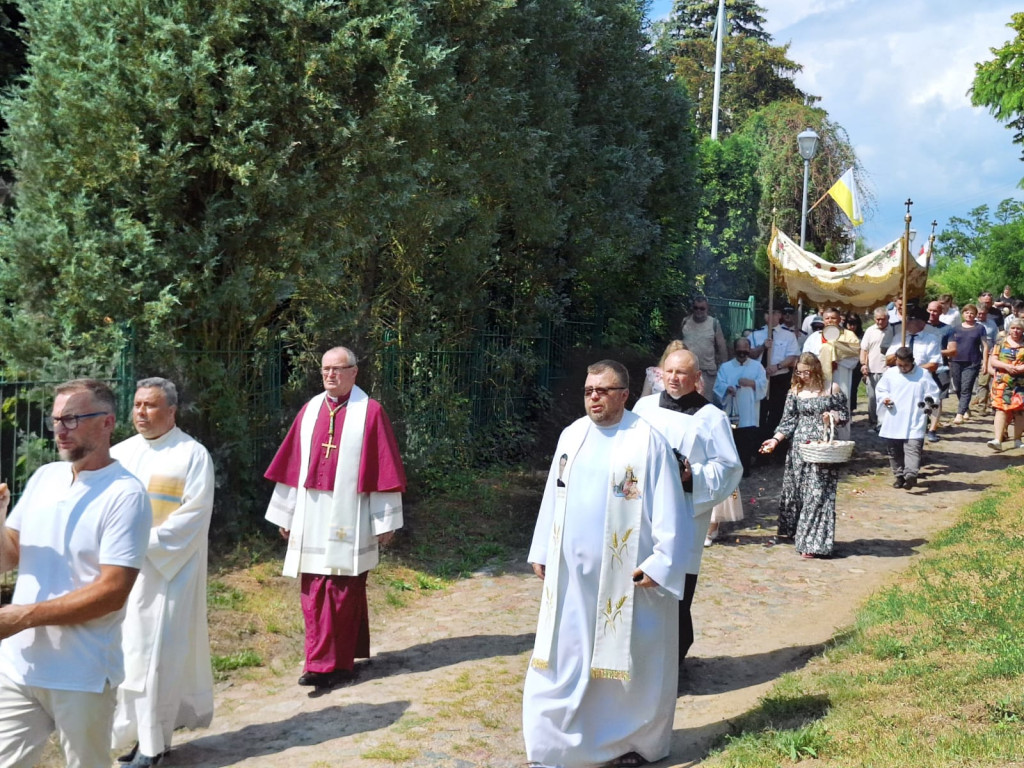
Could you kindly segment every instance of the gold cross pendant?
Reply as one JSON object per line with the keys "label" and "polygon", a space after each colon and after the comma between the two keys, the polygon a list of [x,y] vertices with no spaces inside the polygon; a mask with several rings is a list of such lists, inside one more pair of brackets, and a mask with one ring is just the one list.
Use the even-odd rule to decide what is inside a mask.
{"label": "gold cross pendant", "polygon": [[331,450],[336,448],[339,446],[331,442],[331,437],[329,437],[328,442],[322,443],[322,447],[326,448],[325,454],[325,458],[329,458]]}

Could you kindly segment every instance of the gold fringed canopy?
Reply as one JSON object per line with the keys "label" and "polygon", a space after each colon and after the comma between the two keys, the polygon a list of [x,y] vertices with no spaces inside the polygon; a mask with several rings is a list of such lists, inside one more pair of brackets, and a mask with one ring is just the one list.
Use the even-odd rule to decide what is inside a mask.
{"label": "gold fringed canopy", "polygon": [[[898,238],[879,249],[853,262],[831,263],[802,248],[782,232],[775,229],[768,248],[768,256],[785,288],[790,301],[795,304],[802,298],[806,304],[817,307],[833,306],[846,311],[866,312],[883,305],[902,294],[903,238]],[[924,295],[927,277],[926,256],[908,258],[908,300]]]}

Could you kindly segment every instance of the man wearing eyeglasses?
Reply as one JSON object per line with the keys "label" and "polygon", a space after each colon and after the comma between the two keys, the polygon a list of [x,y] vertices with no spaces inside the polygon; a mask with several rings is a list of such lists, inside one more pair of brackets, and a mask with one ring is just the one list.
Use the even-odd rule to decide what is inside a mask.
{"label": "man wearing eyeglasses", "polygon": [[[686,543],[692,538],[693,510],[681,487],[678,464],[667,442],[646,422],[625,409],[629,384],[628,371],[617,361],[604,360],[590,366],[583,391],[586,414],[563,431],[555,450],[528,559],[544,586],[534,651],[524,685],[523,728],[528,762],[546,766],[640,765],[669,755],[676,694],[677,605],[684,588]],[[563,487],[557,484],[563,454]]]}
{"label": "man wearing eyeglasses", "polygon": [[[115,424],[115,395],[105,383],[81,378],[58,386],[48,426],[54,430],[60,461],[44,465],[31,476],[20,499],[0,533],[0,571],[19,569],[12,604],[0,608],[0,765],[33,765],[38,761],[50,733],[57,730],[68,765],[96,768],[110,766],[110,734],[115,705],[115,689],[124,677],[121,631],[125,603],[143,563],[151,524],[150,503],[144,486],[110,455],[110,440]],[[11,494],[0,485],[0,525],[4,522]]]}
{"label": "man wearing eyeglasses", "polygon": [[298,685],[326,688],[355,679],[354,659],[370,657],[366,580],[368,571],[379,562],[379,545],[386,545],[403,523],[401,495],[407,482],[391,424],[382,406],[354,384],[358,371],[355,353],[344,347],[336,347],[323,354],[321,369],[324,391],[309,401],[297,416],[264,477],[276,483],[265,519],[277,525],[288,543],[283,574],[301,578],[301,602],[306,632],[306,662]]}
{"label": "man wearing eyeglasses", "polygon": [[154,376],[137,382],[132,414],[137,434],[113,447],[110,453],[147,486],[153,511],[153,520],[146,559],[130,596],[122,632],[126,677],[119,689],[113,736],[114,749],[133,748],[119,760],[131,768],[147,768],[157,764],[170,748],[173,730],[180,727],[195,728],[209,726],[213,712],[213,686],[206,611],[208,535],[214,500],[214,470],[209,452],[197,441],[176,426],[178,395],[174,382]]}

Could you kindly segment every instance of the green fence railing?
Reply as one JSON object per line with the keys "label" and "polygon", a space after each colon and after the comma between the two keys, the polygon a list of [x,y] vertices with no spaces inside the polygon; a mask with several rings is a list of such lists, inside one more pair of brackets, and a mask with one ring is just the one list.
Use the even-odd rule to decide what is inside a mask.
{"label": "green fence railing", "polygon": [[723,328],[723,332],[728,343],[739,337],[745,329],[753,329],[760,325],[755,316],[755,297],[751,295],[745,300],[707,297],[711,314],[718,318]]}

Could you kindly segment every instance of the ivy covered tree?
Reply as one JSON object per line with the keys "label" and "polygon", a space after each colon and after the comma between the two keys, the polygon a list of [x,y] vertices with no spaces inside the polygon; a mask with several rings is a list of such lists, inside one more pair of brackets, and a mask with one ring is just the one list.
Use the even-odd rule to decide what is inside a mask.
{"label": "ivy covered tree", "polygon": [[[845,129],[830,120],[824,110],[791,102],[777,102],[753,113],[739,133],[752,143],[759,160],[757,178],[762,191],[758,216],[758,222],[763,242],[767,244],[773,224],[791,236],[799,233],[803,190],[803,161],[797,150],[796,136],[809,127],[819,135],[818,152],[811,162],[808,189],[808,207],[812,206],[848,168],[855,168],[855,179],[863,174]],[[837,261],[843,250],[852,246],[855,236],[845,215],[828,197],[807,216],[807,248]],[[874,202],[869,189],[859,182],[858,189],[863,210],[870,211]]]}
{"label": "ivy covered tree", "polygon": [[700,192],[701,212],[695,232],[694,258],[690,275],[693,285],[708,295],[742,297],[763,292],[763,286],[754,267],[756,252],[760,245],[757,216],[762,191],[757,179],[759,158],[751,139],[735,134],[719,142],[705,138],[700,147],[700,170],[698,180]]}

